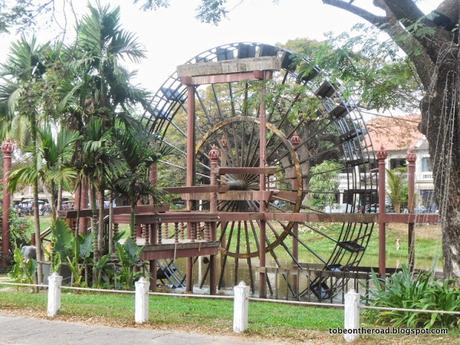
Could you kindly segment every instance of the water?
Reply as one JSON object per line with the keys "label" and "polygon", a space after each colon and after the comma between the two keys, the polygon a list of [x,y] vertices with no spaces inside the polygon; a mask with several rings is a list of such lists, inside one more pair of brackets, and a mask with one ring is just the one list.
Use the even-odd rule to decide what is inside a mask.
{"label": "water", "polygon": [[[235,275],[236,269],[232,257],[228,259],[222,282],[223,288],[219,290],[220,294],[233,295],[233,287],[243,280],[248,285],[250,285],[250,272],[246,260],[240,259],[237,270],[239,275],[236,280]],[[276,263],[271,256],[267,256],[267,263],[266,265],[269,270],[267,274],[271,285],[272,291],[267,287],[267,291],[268,297],[285,299],[289,290],[287,282],[293,287],[294,277],[292,273],[288,275],[284,275],[280,273],[276,274],[274,268],[276,267]],[[203,260],[197,260],[194,266],[193,274],[194,292],[206,294],[209,293],[209,274],[201,288],[200,286],[208,266]],[[399,257],[387,257],[387,267],[392,268],[398,268],[407,263],[407,258],[404,254]],[[252,259],[252,273],[254,289],[253,295],[257,297],[259,283],[258,266],[258,259]],[[416,258],[416,268],[430,270],[433,265],[433,259],[427,258]],[[306,288],[314,277],[312,272],[312,276],[308,277],[306,272],[301,272],[299,283],[300,291]],[[365,255],[362,260],[360,266],[366,266],[377,267],[377,257],[369,255]],[[220,276],[220,269],[222,262],[222,258],[219,254],[216,258],[217,273],[216,278],[218,280]],[[185,258],[180,258],[175,262],[178,268],[185,273]],[[292,268],[292,261],[279,259],[282,268]],[[442,262],[439,259],[435,269],[440,270],[442,266]],[[343,296],[339,293],[336,298],[340,300]],[[292,299],[292,292],[289,292],[289,298]],[[353,284],[350,280],[349,287]],[[307,296],[307,299],[315,297]],[[361,281],[363,285],[365,281]]]}

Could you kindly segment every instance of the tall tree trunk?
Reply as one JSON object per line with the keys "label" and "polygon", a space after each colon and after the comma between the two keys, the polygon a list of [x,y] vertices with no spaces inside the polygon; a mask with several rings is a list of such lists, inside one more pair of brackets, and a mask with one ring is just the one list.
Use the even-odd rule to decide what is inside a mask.
{"label": "tall tree trunk", "polygon": [[113,235],[113,202],[114,198],[113,193],[114,192],[110,191],[109,206],[109,215],[108,234],[108,250],[110,255],[112,255],[114,250]]}
{"label": "tall tree trunk", "polygon": [[76,209],[77,211],[76,215],[76,219],[75,236],[79,235],[80,221],[81,202],[82,194],[82,177],[79,177],[77,181],[77,187],[76,192],[74,198],[74,209],[76,205]]}
{"label": "tall tree trunk", "polygon": [[[37,269],[37,283],[42,285],[42,266],[41,262],[43,261],[41,242],[40,220],[38,199],[38,177],[34,180],[33,187],[33,196],[34,204],[33,208],[34,222],[35,240],[36,250],[36,257],[38,262]],[[38,167],[37,142],[37,131],[35,122],[34,118],[31,125],[32,129],[33,163],[37,169]]]}
{"label": "tall tree trunk", "polygon": [[51,208],[52,224],[53,222],[53,225],[57,218],[57,211],[56,192],[56,186],[54,182],[51,182],[51,190],[50,194],[51,202]]}
{"label": "tall tree trunk", "polygon": [[58,187],[57,202],[57,211],[60,211],[62,208],[62,194],[63,192],[62,183],[59,183]]}
{"label": "tall tree trunk", "polygon": [[105,228],[104,213],[104,189],[101,187],[99,187],[98,200],[99,213],[98,226],[99,229],[97,239],[97,245],[99,254],[101,257],[104,251],[104,232]]}
{"label": "tall tree trunk", "polygon": [[38,262],[37,267],[37,283],[41,285],[43,281],[42,278],[42,265],[41,263],[43,260],[41,245],[40,221],[38,198],[38,180],[35,180],[33,186],[33,196],[34,204],[33,211],[34,219],[35,237],[36,253],[36,257]]}
{"label": "tall tree trunk", "polygon": [[92,212],[91,223],[91,228],[93,235],[93,243],[94,257],[96,261],[99,257],[97,240],[98,238],[98,231],[99,233],[98,224],[98,215],[96,198],[96,190],[94,186],[90,186],[90,204]]}
{"label": "tall tree trunk", "polygon": [[132,197],[130,204],[130,237],[135,240],[136,240],[136,236],[135,219],[135,214],[136,200],[133,198]]}
{"label": "tall tree trunk", "polygon": [[460,87],[458,67],[459,63],[456,58],[451,61],[443,61],[433,79],[433,90],[429,91],[422,101],[421,105],[422,113],[422,122],[420,128],[428,139],[430,155],[433,162],[433,174],[436,198],[440,209],[443,237],[444,271],[445,275],[460,277],[460,112]]}
{"label": "tall tree trunk", "polygon": [[92,212],[91,223],[91,227],[93,239],[93,262],[92,277],[92,281],[93,287],[96,282],[97,277],[97,273],[95,267],[99,259],[99,255],[97,242],[98,236],[99,231],[97,221],[98,221],[98,217],[96,201],[96,189],[94,185],[91,185],[90,190],[90,203]]}

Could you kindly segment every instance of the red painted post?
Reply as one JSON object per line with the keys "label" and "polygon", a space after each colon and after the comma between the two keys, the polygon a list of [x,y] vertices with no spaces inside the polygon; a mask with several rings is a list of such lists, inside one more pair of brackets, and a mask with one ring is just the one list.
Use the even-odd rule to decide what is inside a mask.
{"label": "red painted post", "polygon": [[[155,162],[150,166],[149,175],[149,180],[154,189],[155,188],[158,180],[158,174],[157,163]],[[153,206],[156,202],[152,196],[149,201]]]}
{"label": "red painted post", "polygon": [[[408,210],[409,214],[413,214],[415,206],[415,171],[416,155],[412,147],[408,150],[406,158],[408,162]],[[408,225],[408,266],[411,272],[414,268],[415,254],[415,246],[414,227],[414,223],[410,222]]]}
{"label": "red painted post", "polygon": [[[217,186],[217,177],[218,163],[220,152],[214,144],[208,155],[210,159],[210,169],[211,167],[210,176],[210,186]],[[210,294],[212,295],[216,294],[216,260],[215,255],[210,255],[209,269],[210,273]],[[215,214],[218,210],[217,205],[217,192],[211,192],[210,199],[210,212]],[[211,241],[216,241],[216,223],[213,222],[211,225]]]}
{"label": "red painted post", "polygon": [[[259,298],[266,298],[266,258],[265,254],[266,240],[266,222],[263,218],[260,222],[259,249]],[[260,168],[264,168],[266,165],[266,120],[265,97],[265,84],[260,92],[259,125],[259,164]],[[259,191],[265,191],[266,188],[265,183],[265,174],[260,174],[259,181]],[[262,214],[266,212],[266,206],[264,200],[259,200],[259,210]]]}
{"label": "red painted post", "polygon": [[[150,277],[151,275],[150,282],[150,287],[151,291],[155,291],[157,283],[157,271],[156,260],[149,260]],[[155,187],[157,183],[158,177],[157,166],[156,162],[151,165],[149,173],[149,180],[153,187]],[[156,244],[156,228],[155,224],[147,224],[146,226],[150,229],[149,234],[149,239],[148,237],[149,244]],[[153,205],[157,202],[152,196],[149,201]]]}
{"label": "red painted post", "polygon": [[[297,268],[298,258],[298,245],[299,247],[298,238],[298,223],[294,223],[292,230],[293,236],[292,241],[292,245],[293,267]],[[301,142],[300,136],[296,132],[291,136],[290,141],[295,151]],[[299,294],[299,279],[298,275],[294,275],[293,284],[295,294]],[[299,187],[298,182],[296,178],[291,180],[291,187],[293,191],[297,191]],[[292,177],[295,177],[295,171],[293,175]],[[294,171],[294,167],[292,170]],[[297,273],[299,272],[297,269]]]}
{"label": "red painted post", "polygon": [[[187,133],[186,154],[187,152],[186,161],[186,186],[193,186],[195,178],[195,112],[195,87],[192,85],[187,85]],[[187,257],[186,262],[186,292],[193,292],[193,257]],[[186,200],[186,206],[189,211],[193,209],[193,204],[192,200]],[[192,223],[187,223],[189,239],[191,237],[192,231]]]}
{"label": "red painted post", "polygon": [[2,250],[1,265],[4,269],[8,266],[9,262],[9,253],[10,249],[9,240],[9,218],[11,198],[8,188],[9,174],[10,175],[12,154],[14,150],[14,144],[12,140],[8,139],[2,143],[1,149],[3,154],[3,188],[2,231]]}
{"label": "red painted post", "polygon": [[379,215],[378,219],[379,225],[379,275],[384,279],[386,275],[386,225],[384,221],[385,213],[385,206],[386,184],[385,182],[386,178],[385,161],[388,155],[387,151],[382,146],[376,155],[378,162],[378,184],[379,206]]}
{"label": "red painted post", "polygon": [[[156,290],[157,282],[157,269],[156,260],[151,260],[149,261],[150,281],[150,287],[151,291],[155,291]],[[150,227],[149,240],[149,244],[153,245],[157,244],[157,228],[158,224],[154,223],[146,226]]]}

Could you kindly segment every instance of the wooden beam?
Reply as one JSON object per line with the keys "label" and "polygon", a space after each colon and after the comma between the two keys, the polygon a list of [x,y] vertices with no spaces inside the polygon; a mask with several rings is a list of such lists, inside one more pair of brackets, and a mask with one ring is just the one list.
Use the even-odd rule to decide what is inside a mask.
{"label": "wooden beam", "polygon": [[[228,192],[217,194],[217,200],[227,200],[225,201],[234,200],[246,201],[251,200],[260,200],[267,201],[271,200],[272,196],[272,191],[228,191]],[[180,195],[185,200],[210,200],[210,193],[185,193]]]}
{"label": "wooden beam", "polygon": [[276,173],[277,169],[276,167],[222,167],[218,169],[218,175],[233,174],[237,175],[240,174],[246,174],[259,175],[261,174],[272,175]]}
{"label": "wooden beam", "polygon": [[413,223],[426,223],[435,224],[440,222],[440,218],[438,214],[405,214],[389,213],[385,213],[382,220],[386,223],[402,223],[406,224]]}
{"label": "wooden beam", "polygon": [[214,192],[221,193],[225,192],[229,190],[229,186],[227,185],[212,186],[208,185],[204,185],[202,186],[192,186],[188,187],[186,186],[176,187],[172,187],[164,188],[165,191],[169,193],[178,193],[182,194],[189,193],[210,193]]}
{"label": "wooden beam", "polygon": [[266,220],[290,221],[295,222],[319,222],[332,223],[355,222],[372,223],[376,222],[376,214],[349,213],[266,213],[265,216]]}
{"label": "wooden beam", "polygon": [[[193,212],[184,211],[182,212],[173,212],[150,214],[136,214],[135,220],[136,224],[151,224],[159,222],[171,223],[178,222],[215,222],[219,221],[219,216],[215,213],[193,211]],[[114,223],[121,224],[129,224],[130,220],[130,214],[124,214],[122,215],[114,215]]]}
{"label": "wooden beam", "polygon": [[216,255],[219,251],[220,245],[220,241],[208,241],[206,242],[194,242],[184,243],[170,244],[152,245],[148,245],[144,246],[143,250],[142,255],[143,260],[150,260],[165,259],[177,257],[190,257],[210,255]]}
{"label": "wooden beam", "polygon": [[[145,205],[138,205],[135,209],[136,213],[161,213],[165,212],[169,210],[169,206]],[[58,212],[59,217],[66,218],[77,218],[77,210],[62,210]],[[114,215],[126,214],[130,214],[130,206],[122,206],[120,207],[114,207],[113,210]],[[80,217],[84,218],[85,217],[92,217],[92,209],[80,209]],[[108,215],[109,209],[105,207],[104,211],[104,215]],[[95,211],[99,212],[98,209]]]}
{"label": "wooden beam", "polygon": [[220,220],[222,223],[241,220],[241,221],[250,220],[262,220],[264,217],[263,213],[255,212],[218,212],[218,216]]}
{"label": "wooden beam", "polygon": [[221,74],[204,76],[184,77],[180,78],[181,82],[186,85],[203,85],[207,84],[228,83],[244,81],[257,80],[263,80],[265,77],[263,71],[252,71],[250,72],[245,72],[226,74]]}
{"label": "wooden beam", "polygon": [[298,192],[292,191],[282,191],[276,190],[271,192],[273,192],[273,194],[272,198],[286,201],[293,203],[294,203],[297,201],[298,197]]}
{"label": "wooden beam", "polygon": [[265,57],[248,58],[240,59],[236,59],[214,62],[205,62],[192,64],[190,63],[184,64],[177,67],[177,72],[179,77],[191,77],[241,73],[256,71],[272,71],[281,69],[281,57],[275,56],[267,56]]}

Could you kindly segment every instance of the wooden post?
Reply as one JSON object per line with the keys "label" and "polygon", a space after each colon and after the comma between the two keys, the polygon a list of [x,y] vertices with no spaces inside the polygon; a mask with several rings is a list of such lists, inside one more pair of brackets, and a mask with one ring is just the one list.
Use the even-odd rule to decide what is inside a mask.
{"label": "wooden post", "polygon": [[360,309],[359,307],[360,295],[352,289],[345,294],[344,315],[344,339],[348,342],[353,342],[359,339],[359,335],[357,332],[360,327]]}
{"label": "wooden post", "polygon": [[[293,237],[292,240],[292,249],[293,263],[293,267],[298,268],[297,264],[298,262],[298,245],[299,247],[298,238],[298,223],[295,223],[292,228]],[[301,142],[301,139],[297,132],[294,132],[290,139],[290,141],[295,151]],[[299,294],[299,275],[294,273],[293,280],[293,291],[295,295]],[[294,173],[292,177],[294,178],[291,181],[291,186],[292,190],[296,192],[299,188],[298,182],[295,176],[295,169],[293,168],[292,170]],[[298,273],[298,269],[297,272]]]}
{"label": "wooden post", "polygon": [[386,225],[384,221],[385,213],[385,205],[386,185],[385,180],[386,174],[385,165],[385,161],[388,155],[387,151],[382,146],[376,155],[378,162],[378,185],[379,207],[379,215],[378,219],[379,227],[379,274],[381,278],[385,278],[386,274]]}
{"label": "wooden post", "polygon": [[61,304],[61,288],[63,277],[54,271],[48,278],[48,291],[47,312],[47,316],[52,317],[56,316],[60,308]]}
{"label": "wooden post", "polygon": [[9,223],[9,219],[11,199],[10,193],[8,188],[9,178],[11,167],[12,154],[14,150],[14,144],[12,140],[8,139],[2,143],[1,149],[3,154],[3,188],[2,221],[2,246],[1,267],[6,268],[9,263],[10,242]]}
{"label": "wooden post", "polygon": [[[156,260],[151,260],[149,261],[150,283],[150,288],[152,291],[156,291],[157,281],[157,271]],[[157,244],[157,228],[158,224],[157,223],[153,223],[149,225],[146,226],[150,226],[149,240],[149,244],[153,245]]]}
{"label": "wooden post", "polygon": [[[415,207],[415,171],[416,155],[413,148],[409,148],[406,158],[408,162],[408,213],[413,215]],[[410,222],[408,225],[408,266],[410,271],[413,271],[414,267],[415,251],[414,222]]]}
{"label": "wooden post", "polygon": [[[150,166],[149,175],[149,180],[153,187],[155,187],[157,183],[158,178],[158,174],[157,163],[155,162]],[[153,201],[152,199],[151,204],[154,204],[154,200]]]}
{"label": "wooden post", "polygon": [[142,323],[148,322],[149,316],[149,294],[148,296],[149,288],[149,281],[142,277],[137,281],[135,283],[135,323],[140,324],[144,324]]}
{"label": "wooden post", "polygon": [[[217,175],[218,163],[220,152],[214,144],[208,155],[210,159],[210,169],[211,167],[210,176],[210,186],[217,186]],[[210,255],[209,269],[210,273],[210,294],[212,295],[216,294],[216,260],[215,255]],[[217,192],[211,192],[210,199],[210,212],[215,214],[218,210],[217,205]],[[216,241],[216,223],[212,221],[211,226],[211,241]]]}
{"label": "wooden post", "polygon": [[249,297],[249,293],[250,289],[243,281],[239,283],[239,285],[234,287],[234,308],[233,327],[233,331],[237,333],[244,332],[248,327],[248,319]]}
{"label": "wooden post", "polygon": [[[195,181],[195,87],[192,85],[187,85],[187,136],[186,151],[187,155],[186,160],[186,186],[193,186]],[[193,292],[193,257],[186,257],[186,292]],[[192,200],[186,200],[186,207],[189,211],[193,209],[193,204]],[[187,223],[189,239],[191,238],[192,230],[192,223]]]}
{"label": "wooden post", "polygon": [[[259,247],[259,298],[266,298],[266,273],[265,269],[266,261],[265,251],[266,241],[266,222],[263,218],[260,222]],[[265,97],[265,84],[260,92],[259,125],[259,164],[260,168],[264,168],[266,165],[266,120]],[[259,177],[259,191],[265,191],[266,187],[265,182],[265,174],[261,173]],[[266,212],[266,206],[264,200],[259,200],[259,210],[262,214]]]}

